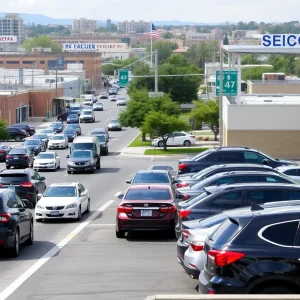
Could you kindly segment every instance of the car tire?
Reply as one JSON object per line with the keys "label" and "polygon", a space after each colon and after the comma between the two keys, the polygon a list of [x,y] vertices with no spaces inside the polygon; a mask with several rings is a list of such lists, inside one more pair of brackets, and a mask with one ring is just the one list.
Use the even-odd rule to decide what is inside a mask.
{"label": "car tire", "polygon": [[68,169],[67,174],[71,174],[71,170],[70,172]]}
{"label": "car tire", "polygon": [[81,206],[79,206],[78,211],[78,215],[76,219],[78,221],[80,221],[82,216],[81,210]]}
{"label": "car tire", "polygon": [[16,137],[14,138],[16,142],[21,142],[22,141],[22,137],[20,135],[16,135],[18,136],[14,136]]}
{"label": "car tire", "polygon": [[125,232],[123,231],[117,231],[116,229],[116,237],[120,239],[120,238],[124,238],[125,236]]}
{"label": "car tire", "polygon": [[28,245],[32,245],[34,240],[34,232],[33,221],[31,221],[30,225],[30,229],[29,238],[26,240],[25,244]]}
{"label": "car tire", "polygon": [[87,210],[86,208],[86,213],[89,214],[90,212],[90,197],[88,200]]}
{"label": "car tire", "polygon": [[19,230],[17,229],[16,231],[14,243],[13,247],[10,249],[9,250],[11,256],[14,257],[18,257],[19,253],[20,243]]}
{"label": "car tire", "polygon": [[293,294],[296,292],[288,288],[281,286],[274,287],[271,287],[265,288],[257,292],[256,294]]}
{"label": "car tire", "polygon": [[157,145],[159,146],[157,147],[162,147],[160,148],[164,147],[164,145],[163,141],[159,141]]}
{"label": "car tire", "polygon": [[185,140],[187,141],[184,141],[183,146],[187,147],[191,146],[191,142],[189,140]]}
{"label": "car tire", "polygon": [[12,167],[10,166],[6,166],[6,169],[10,169]]}

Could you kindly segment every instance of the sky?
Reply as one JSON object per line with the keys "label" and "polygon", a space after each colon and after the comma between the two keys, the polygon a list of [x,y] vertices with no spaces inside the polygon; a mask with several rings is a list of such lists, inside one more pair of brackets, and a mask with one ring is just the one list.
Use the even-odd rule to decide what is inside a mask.
{"label": "sky", "polygon": [[55,18],[78,18],[82,17],[99,20],[105,20],[109,18],[115,21],[131,20],[160,21],[175,20],[202,23],[238,22],[240,21],[247,22],[251,21],[262,22],[279,22],[299,20],[300,0],[287,0],[283,1],[265,0],[214,0],[210,1],[198,0],[125,0],[0,0],[0,12],[41,14]]}

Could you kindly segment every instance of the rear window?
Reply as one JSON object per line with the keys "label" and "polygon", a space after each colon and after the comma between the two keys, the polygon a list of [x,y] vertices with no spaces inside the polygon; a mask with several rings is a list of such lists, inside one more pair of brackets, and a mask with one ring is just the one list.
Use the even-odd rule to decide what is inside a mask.
{"label": "rear window", "polygon": [[192,205],[196,203],[210,195],[210,194],[204,191],[204,192],[199,195],[188,200],[183,202],[180,202],[180,206],[183,207],[187,207]]}
{"label": "rear window", "polygon": [[163,173],[138,173],[135,177],[133,183],[170,183],[170,181],[168,175]]}
{"label": "rear window", "polygon": [[21,182],[28,181],[28,175],[26,174],[1,174],[0,177],[0,182],[3,184],[12,184]]}
{"label": "rear window", "polygon": [[209,228],[222,223],[223,221],[227,219],[227,216],[225,214],[221,213],[222,214],[218,214],[211,217],[206,218],[200,221],[199,223],[201,227]]}
{"label": "rear window", "polygon": [[26,154],[27,153],[27,149],[14,149],[10,151],[10,155],[13,154]]}
{"label": "rear window", "polygon": [[212,149],[208,149],[208,150],[202,152],[195,156],[190,159],[190,160],[195,161],[197,161],[202,157],[208,154],[213,151]]}
{"label": "rear window", "polygon": [[138,190],[134,189],[130,189],[127,193],[125,197],[125,200],[170,200],[171,198],[170,191],[166,189],[143,189]]}

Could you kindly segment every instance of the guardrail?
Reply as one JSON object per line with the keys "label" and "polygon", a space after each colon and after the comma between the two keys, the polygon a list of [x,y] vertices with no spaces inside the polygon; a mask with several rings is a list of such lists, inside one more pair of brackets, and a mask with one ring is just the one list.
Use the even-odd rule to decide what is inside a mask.
{"label": "guardrail", "polygon": [[248,294],[244,295],[157,295],[149,296],[144,300],[277,300],[300,300],[300,295],[251,295]]}

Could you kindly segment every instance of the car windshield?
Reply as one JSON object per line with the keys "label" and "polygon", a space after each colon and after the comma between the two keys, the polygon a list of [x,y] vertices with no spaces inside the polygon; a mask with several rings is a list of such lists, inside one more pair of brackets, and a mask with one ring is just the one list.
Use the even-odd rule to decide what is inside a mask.
{"label": "car windshield", "polygon": [[82,114],[85,115],[91,115],[93,113],[90,111],[83,111]]}
{"label": "car windshield", "polygon": [[53,123],[52,122],[51,127],[59,127],[63,124],[59,123]]}
{"label": "car windshield", "polygon": [[112,123],[116,123],[116,124],[120,123],[116,120],[111,120],[108,122]]}
{"label": "car windshield", "polygon": [[168,189],[151,189],[146,188],[148,189],[129,189],[125,197],[125,200],[169,200],[172,198]]}
{"label": "car windshield", "polygon": [[39,159],[53,159],[54,158],[54,154],[50,153],[41,153],[36,157]]}
{"label": "car windshield", "polygon": [[70,110],[72,111],[76,111],[80,110],[80,107],[71,107]]}
{"label": "car windshield", "polygon": [[40,139],[46,139],[46,136],[44,135],[34,135],[31,137],[35,138]]}
{"label": "car windshield", "polygon": [[104,135],[98,135],[94,134],[92,135],[97,137],[99,142],[105,142],[106,140]]}
{"label": "car windshield", "polygon": [[71,124],[67,126],[68,130],[70,128],[78,128],[79,126],[79,124]]}
{"label": "car windshield", "polygon": [[24,144],[25,145],[39,145],[40,143],[40,141],[38,140],[26,140]]}
{"label": "car windshield", "polygon": [[47,129],[43,130],[43,132],[48,133],[53,133],[53,129]]}
{"label": "car windshield", "polygon": [[205,156],[206,155],[215,149],[209,149],[207,150],[202,152],[195,156],[190,159],[190,160],[195,161],[196,161],[201,157]]}
{"label": "car windshield", "polygon": [[191,176],[193,179],[198,179],[202,177],[204,175],[212,170],[216,169],[213,167],[209,167],[207,168],[206,168],[198,172]]}
{"label": "car windshield", "polygon": [[76,118],[79,117],[75,114],[71,114],[70,113],[69,118]]}
{"label": "car windshield", "polygon": [[64,130],[64,132],[62,133],[67,134],[74,134],[75,131],[73,130]]}
{"label": "car windshield", "polygon": [[55,135],[51,137],[51,140],[64,140],[64,136],[61,136]]}
{"label": "car windshield", "polygon": [[102,103],[95,103],[95,106],[102,106]]}
{"label": "car windshield", "polygon": [[8,146],[0,145],[0,149],[7,149],[7,147]]}
{"label": "car windshield", "polygon": [[138,173],[135,177],[133,181],[133,183],[165,183],[169,184],[170,182],[168,175],[164,173],[152,173],[148,172],[150,173]]}
{"label": "car windshield", "polygon": [[203,192],[199,195],[195,197],[189,199],[189,200],[182,202],[180,202],[180,206],[182,207],[185,206],[183,207],[188,207],[194,204],[210,195],[209,193],[208,195],[208,193],[204,191],[205,192]]}
{"label": "car windshield", "polygon": [[80,151],[73,151],[72,153],[72,157],[75,158],[91,158],[92,156],[92,151],[82,151],[78,150]]}
{"label": "car windshield", "polygon": [[77,189],[73,186],[61,186],[57,187],[48,187],[46,191],[44,192],[43,197],[74,197],[77,195],[76,190]]}
{"label": "car windshield", "polygon": [[21,148],[17,149],[13,149],[10,151],[10,155],[15,154],[27,154],[27,149]]}

